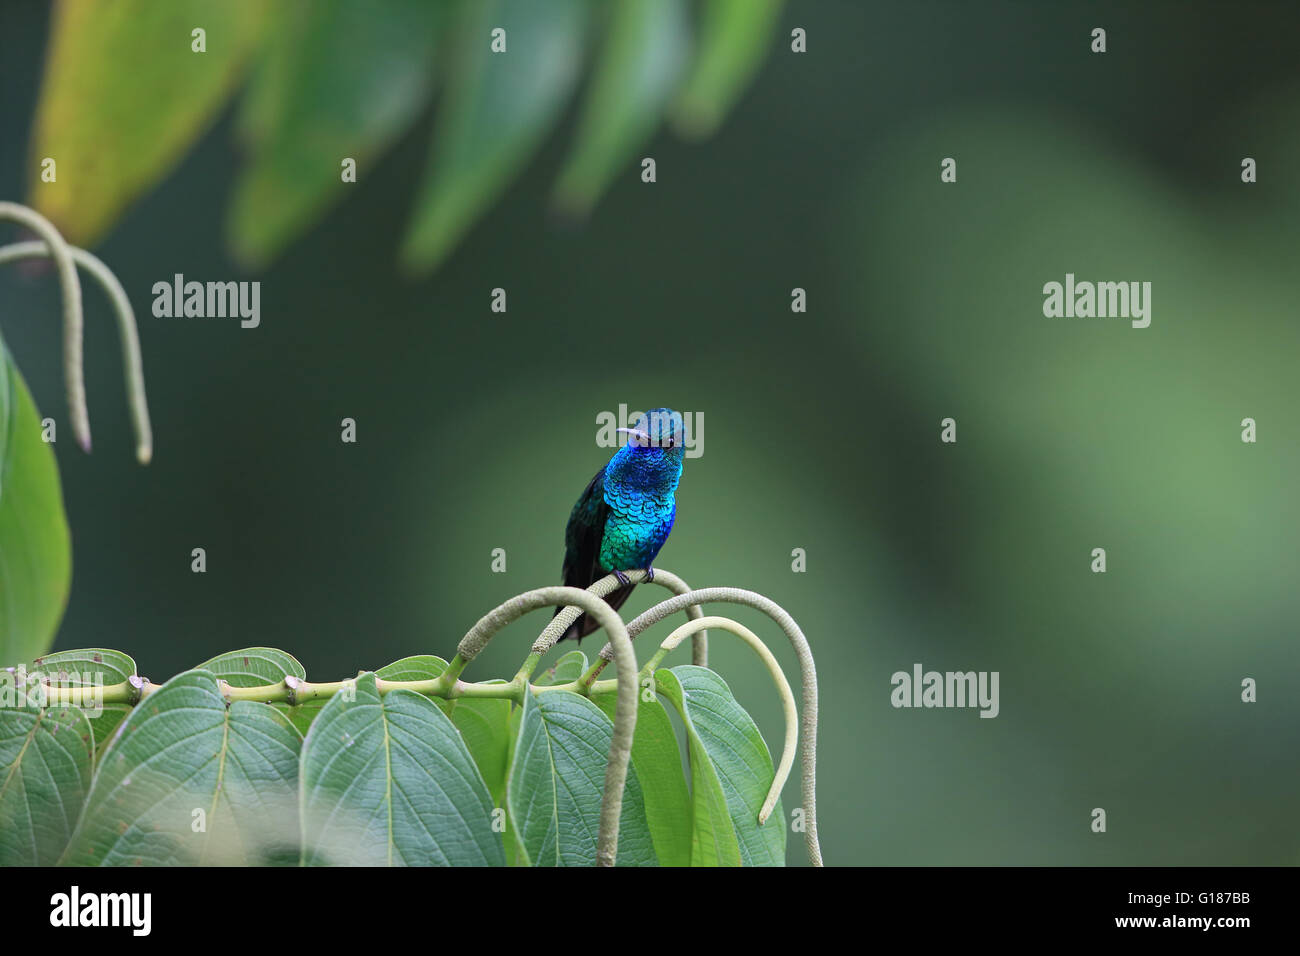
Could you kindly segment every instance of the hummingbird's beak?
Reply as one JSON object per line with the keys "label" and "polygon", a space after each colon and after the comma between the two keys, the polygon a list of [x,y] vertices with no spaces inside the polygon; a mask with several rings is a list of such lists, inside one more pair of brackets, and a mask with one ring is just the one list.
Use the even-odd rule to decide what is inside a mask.
{"label": "hummingbird's beak", "polygon": [[616,431],[622,433],[626,433],[641,439],[648,446],[650,442],[650,438],[648,434],[637,429],[631,428],[617,428]]}

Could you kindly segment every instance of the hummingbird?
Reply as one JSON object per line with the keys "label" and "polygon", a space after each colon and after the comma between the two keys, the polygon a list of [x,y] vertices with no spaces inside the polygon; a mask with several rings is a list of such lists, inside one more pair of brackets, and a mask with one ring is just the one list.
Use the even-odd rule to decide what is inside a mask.
{"label": "hummingbird", "polygon": [[[684,454],[684,423],[681,415],[665,407],[645,412],[631,428],[616,429],[629,437],[605,466],[596,473],[572,509],[565,532],[566,551],[562,569],[563,585],[584,589],[612,572],[622,585],[604,599],[615,610],[625,602],[633,587],[625,571],[646,570],[648,580],[653,580],[653,562],[672,529],[676,515],[675,493],[682,473]],[[559,640],[584,638],[600,626],[585,613],[573,622]]]}

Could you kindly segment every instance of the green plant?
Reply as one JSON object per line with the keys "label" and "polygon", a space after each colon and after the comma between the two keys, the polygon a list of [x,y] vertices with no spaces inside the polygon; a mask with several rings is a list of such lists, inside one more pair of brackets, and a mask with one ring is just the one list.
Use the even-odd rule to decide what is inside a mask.
{"label": "green plant", "polygon": [[[602,600],[618,583],[612,574],[585,590],[551,586],[517,595],[485,616],[466,634],[450,662],[431,656],[407,658],[349,680],[313,684],[293,655],[273,648],[249,648],[220,655],[157,686],[141,676],[128,654],[104,648],[46,654],[66,600],[71,564],[56,465],[36,409],[0,341],[0,647],[0,661],[26,661],[0,671],[0,865],[97,864],[568,864],[767,865],[784,863],[786,830],[779,798],[798,744],[803,754],[803,804],[793,815],[814,864],[820,865],[815,802],[817,676],[807,641],[789,614],[761,594],[730,588],[694,590],[664,568],[652,580],[676,593],[627,624]],[[131,304],[110,270],[88,252],[70,247],[47,220],[25,207],[0,202],[0,216],[30,228],[40,239],[0,247],[0,264],[37,255],[54,259],[63,295],[65,370],[74,436],[89,451],[90,435],[81,364],[82,314],[78,265],[103,285],[118,315],[140,462],[151,460],[152,438]],[[707,668],[707,627],[737,635],[760,655],[782,699],[787,728],[782,756],[776,767],[758,730],[721,677]],[[549,606],[565,607],[542,632],[512,680],[469,683],[460,676],[500,629],[530,611]],[[733,619],[701,614],[703,603],[737,603],[766,613],[790,639],[802,671],[803,721],[777,660],[757,636]],[[593,665],[577,650],[534,679],[541,662],[570,623],[584,611],[598,620],[612,639]],[[689,615],[639,671],[631,638],[679,610]],[[660,669],[664,657],[690,637],[693,665]],[[664,700],[675,710],[685,730],[690,782]],[[598,679],[612,660],[618,676]]]}
{"label": "green plant", "polygon": [[[815,811],[816,673],[806,640],[790,616],[764,596],[730,587],[691,591],[677,576],[658,568],[654,581],[678,593],[626,624],[601,598],[618,584],[612,574],[585,591],[555,586],[522,593],[487,614],[466,634],[450,662],[431,656],[411,657],[346,681],[310,683],[298,661],[283,651],[257,647],[223,654],[158,686],[139,676],[130,657],[111,650],[64,651],[0,673],[7,706],[0,708],[0,864],[257,864],[780,865],[785,857],[785,822],[779,799],[798,739],[803,755],[803,805],[794,815],[814,864],[821,865]],[[787,725],[783,756],[776,769],[757,729],[720,676],[706,667],[705,627],[735,633],[760,654],[783,699]],[[460,675],[499,630],[533,609],[565,606],[538,638],[510,681],[465,682]],[[780,626],[799,655],[804,716],[797,732],[794,697],[772,653],[750,630],[727,618],[701,616],[700,603],[736,603],[763,611]],[[596,617],[612,638],[594,664],[574,650],[534,680],[539,662],[581,610]],[[691,616],[639,671],[631,638],[682,609]],[[659,662],[689,636],[695,643],[695,664],[667,669]],[[688,782],[665,698],[686,728]],[[598,679],[611,660],[618,666],[615,679]]]}
{"label": "green plant", "polygon": [[[40,654],[50,646],[66,603],[71,574],[71,547],[52,444],[52,426],[46,427],[0,336],[0,661],[18,661]],[[0,265],[27,258],[50,257],[55,263],[61,288],[64,331],[64,369],[70,418],[74,436],[83,450],[90,451],[91,437],[82,366],[82,300],[78,267],[87,271],[104,289],[114,307],[122,343],[127,389],[137,439],[136,456],[143,465],[152,457],[152,437],[136,325],[128,297],[111,271],[91,253],[67,245],[52,224],[34,211],[13,203],[0,202],[0,221],[14,221],[36,234],[39,239],[0,247]]]}

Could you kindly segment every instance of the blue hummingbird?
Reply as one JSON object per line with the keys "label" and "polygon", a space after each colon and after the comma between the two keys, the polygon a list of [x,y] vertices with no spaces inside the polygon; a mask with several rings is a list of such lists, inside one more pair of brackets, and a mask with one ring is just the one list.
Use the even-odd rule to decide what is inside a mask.
{"label": "blue hummingbird", "polygon": [[[682,473],[684,454],[684,423],[681,414],[662,407],[643,414],[632,428],[618,428],[629,439],[591,480],[571,511],[566,530],[566,550],[562,573],[564,585],[584,589],[612,572],[623,584],[604,599],[616,610],[625,602],[633,587],[624,571],[645,569],[648,580],[653,580],[653,562],[672,529],[676,515],[675,493]],[[596,621],[583,613],[559,639],[580,639],[599,628]]]}

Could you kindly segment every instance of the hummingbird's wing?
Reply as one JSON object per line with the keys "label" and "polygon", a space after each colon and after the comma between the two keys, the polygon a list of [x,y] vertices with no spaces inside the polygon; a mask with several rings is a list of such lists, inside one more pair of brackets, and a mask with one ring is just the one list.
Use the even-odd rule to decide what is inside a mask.
{"label": "hummingbird's wing", "polygon": [[[573,508],[566,529],[566,550],[562,573],[563,583],[568,586],[584,589],[610,572],[599,563],[601,546],[610,509],[604,498],[604,466],[591,480]],[[566,631],[559,640],[580,639],[598,629],[599,625],[587,615],[583,613]],[[604,599],[616,610],[627,598],[633,586],[629,585],[617,589]]]}

